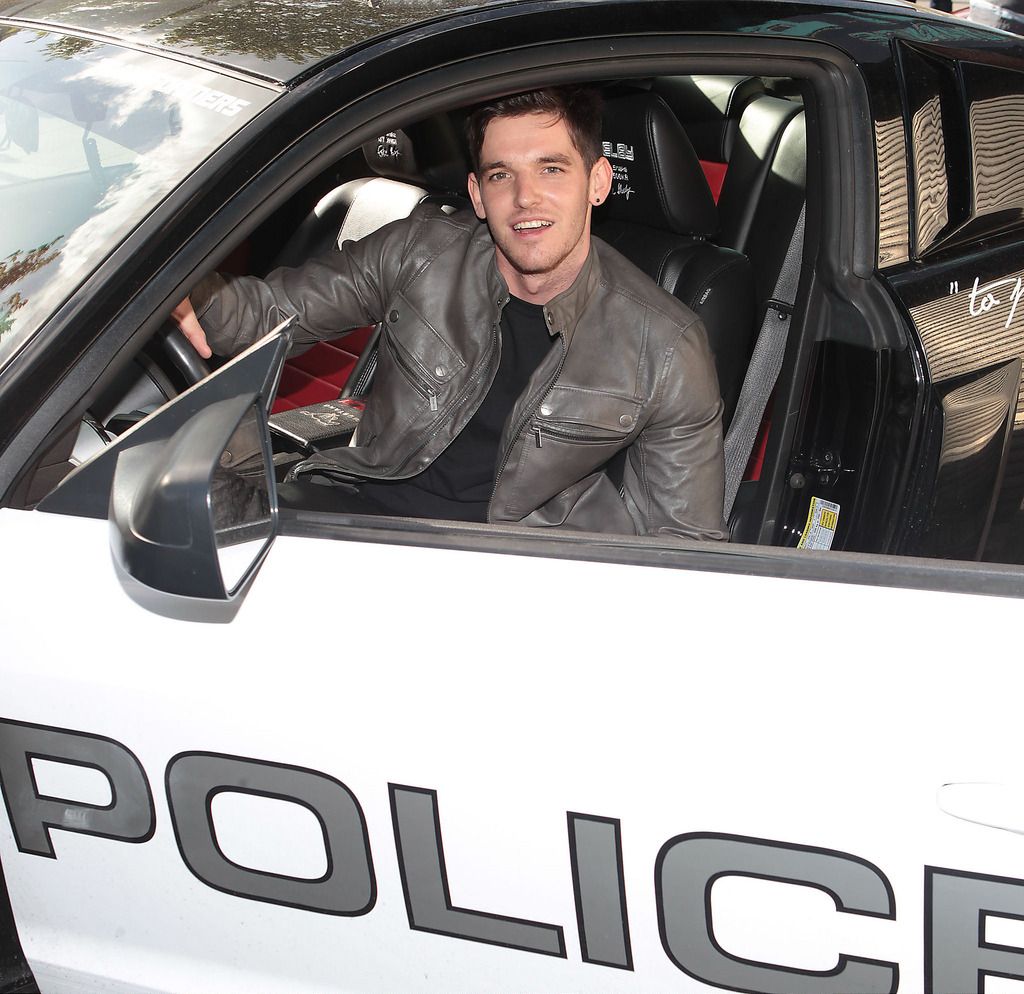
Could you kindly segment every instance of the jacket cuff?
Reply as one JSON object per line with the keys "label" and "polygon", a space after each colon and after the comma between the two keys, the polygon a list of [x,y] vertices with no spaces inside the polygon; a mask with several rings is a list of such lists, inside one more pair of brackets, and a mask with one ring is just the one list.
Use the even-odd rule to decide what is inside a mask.
{"label": "jacket cuff", "polygon": [[224,279],[216,272],[211,272],[201,279],[190,292],[189,297],[197,316],[200,320],[213,303],[216,296],[225,285]]}
{"label": "jacket cuff", "polygon": [[228,357],[233,354],[237,345],[231,332],[224,327],[226,323],[223,316],[224,295],[228,286],[227,282],[218,272],[211,272],[202,278],[191,290],[189,297],[196,315],[206,334],[208,343],[215,354]]}

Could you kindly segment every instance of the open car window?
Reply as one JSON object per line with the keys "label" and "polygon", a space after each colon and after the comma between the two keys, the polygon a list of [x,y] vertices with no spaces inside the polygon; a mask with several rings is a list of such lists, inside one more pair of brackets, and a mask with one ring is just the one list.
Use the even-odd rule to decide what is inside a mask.
{"label": "open car window", "polygon": [[[603,148],[615,176],[609,203],[594,216],[594,232],[657,281],[662,244],[684,267],[662,286],[695,311],[709,330],[729,418],[733,413],[758,329],[758,318],[774,288],[783,259],[767,232],[793,231],[804,200],[806,181],[805,81],[737,72],[694,76],[686,74],[619,80],[588,80],[604,91],[606,114]],[[424,202],[450,213],[470,208],[465,185],[470,163],[462,128],[468,105],[456,104],[419,118],[396,118],[360,145],[345,151],[286,201],[278,203],[268,218],[218,259],[213,267],[225,273],[262,276],[280,266],[297,266],[408,214]],[[280,483],[297,461],[331,445],[345,444],[344,427],[353,428],[372,399],[376,328],[362,327],[293,358],[285,368],[273,407],[275,458]],[[137,384],[117,382],[114,391],[89,405],[101,432],[115,438],[172,393],[148,390],[145,405],[136,402]],[[669,182],[673,202],[667,212],[651,207],[662,163],[674,161],[682,145],[692,162]],[[637,107],[654,108],[671,127],[671,137],[648,145],[632,129]],[[74,439],[68,465],[77,465],[97,446],[92,426]],[[297,409],[319,436],[312,445],[291,443],[304,434],[283,421]],[[752,146],[752,136],[763,131],[762,118],[774,129],[774,139],[763,147]],[[770,202],[779,206],[772,229],[757,214]],[[344,406],[325,411],[303,412],[308,405],[340,400]],[[317,494],[317,510],[330,508],[330,490]],[[157,381],[152,368],[136,370],[142,383]],[[756,484],[765,453],[762,445],[751,480]],[[622,467],[608,464],[608,475],[621,481]],[[754,123],[740,127],[746,107]],[[721,273],[739,274],[717,282]],[[731,157],[734,177],[727,177]]]}
{"label": "open car window", "polygon": [[[608,109],[622,102],[628,112],[607,118],[603,146],[615,176],[609,201],[594,216],[594,232],[694,310],[711,333],[716,306],[742,299],[732,284],[712,290],[697,281],[683,294],[661,281],[689,266],[662,265],[664,237],[712,249],[726,265],[705,265],[702,272],[716,275],[747,265],[749,306],[744,316],[716,320],[724,335],[709,334],[729,426],[761,331],[770,316],[788,322],[774,394],[767,400],[728,522],[734,543],[989,561],[1008,554],[999,550],[962,550],[948,535],[965,533],[959,518],[948,517],[941,535],[906,498],[933,485],[927,447],[935,443],[922,418],[930,388],[911,329],[883,278],[851,279],[850,259],[875,258],[875,240],[862,238],[861,218],[874,216],[876,191],[871,147],[854,143],[855,164],[847,153],[856,116],[843,117],[840,95],[816,61],[817,52],[752,61],[739,54],[715,54],[714,68],[675,53],[630,63],[616,77],[580,69],[576,79],[603,88]],[[449,212],[464,209],[468,161],[461,127],[472,102],[509,90],[511,82],[487,83],[487,60],[480,60],[481,82],[454,87],[442,98],[419,93],[404,101],[388,92],[311,130],[284,155],[261,175],[247,172],[247,185],[223,206],[230,223],[208,220],[202,264],[179,283],[181,297],[209,270],[262,277],[279,266],[295,266],[408,214],[424,201]],[[314,402],[352,401],[348,410],[327,412],[328,429],[361,416],[360,403],[372,404],[373,327],[367,326],[293,358],[283,373],[273,413],[289,414]],[[659,219],[640,207],[652,188],[643,161],[661,167],[677,159],[644,147],[626,128],[634,102],[658,102],[686,143],[699,171],[678,185],[716,200],[710,223],[696,224],[686,210]],[[144,403],[138,401],[130,371],[86,400],[87,412],[106,434],[116,437],[175,393],[159,359],[143,364]],[[69,423],[22,506],[30,506],[87,455],[76,443],[96,444],[95,433]],[[804,208],[807,247],[791,302],[779,308],[778,278]],[[310,451],[276,437],[278,480]],[[960,499],[962,487],[951,478],[942,512]],[[314,98],[296,93],[281,100],[290,109]],[[330,510],[330,488],[324,488],[315,510]],[[910,467],[898,480],[885,467]],[[973,516],[983,524],[987,511],[979,505]],[[444,362],[417,363],[429,373]],[[840,58],[842,72],[856,72]]]}

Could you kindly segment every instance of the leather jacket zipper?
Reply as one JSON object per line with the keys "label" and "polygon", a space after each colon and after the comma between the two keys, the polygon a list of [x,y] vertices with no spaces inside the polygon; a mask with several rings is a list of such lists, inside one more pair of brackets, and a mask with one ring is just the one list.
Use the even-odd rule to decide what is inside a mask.
{"label": "leather jacket zipper", "polygon": [[[493,502],[502,475],[507,466],[511,454],[529,422],[533,417],[540,402],[557,380],[563,367],[566,357],[566,349],[564,337],[560,334],[559,341],[562,351],[555,371],[543,387],[536,394],[535,402],[524,413],[512,434],[512,440],[505,452],[499,466],[492,489],[489,505]],[[537,447],[542,447],[540,430],[539,426],[535,429],[536,435]]]}
{"label": "leather jacket zipper", "polygon": [[[446,408],[441,417],[437,419],[434,430],[428,434],[421,444],[396,468],[390,478],[397,479],[404,478],[401,474],[410,461],[436,436],[448,419],[448,414],[460,408],[486,370],[486,361],[479,364],[476,371],[459,394]],[[494,374],[496,374],[500,358],[500,335],[499,326],[501,309],[509,298],[506,298],[499,303],[499,314],[498,323],[495,323],[491,351],[488,356],[497,354],[497,361],[494,365]],[[432,411],[437,411],[437,396],[428,393]],[[485,390],[470,415],[471,416],[484,400]],[[396,350],[392,349],[392,354],[396,355]],[[407,370],[407,366],[402,367]]]}
{"label": "leather jacket zipper", "polygon": [[[499,328],[501,309],[507,301],[507,297],[499,302],[498,322],[494,326],[491,351],[482,363],[478,364],[476,371],[459,394],[446,408],[441,417],[437,419],[434,430],[428,434],[417,448],[406,457],[393,471],[370,474],[360,477],[348,476],[347,479],[357,482],[362,479],[406,479],[402,474],[408,464],[437,434],[446,422],[449,412],[456,410],[462,405],[484,373],[487,365],[486,359],[497,353],[499,359],[494,365],[495,375],[500,361],[500,333]],[[408,376],[411,385],[428,398],[432,411],[438,410],[436,393],[424,385],[419,383],[419,378],[413,375],[408,363],[404,362],[395,348],[388,343],[389,350],[396,361]],[[297,465],[303,467],[306,473],[321,471],[328,472],[337,465],[327,460],[311,457]],[[483,402],[484,394],[477,401],[476,408]]]}
{"label": "leather jacket zipper", "polygon": [[438,406],[437,393],[432,387],[424,383],[422,378],[406,359],[399,349],[385,336],[387,347],[397,365],[402,369],[413,388],[428,400],[430,412],[438,412]]}
{"label": "leather jacket zipper", "polygon": [[614,433],[598,433],[594,431],[587,431],[585,426],[580,426],[573,428],[548,422],[543,425],[535,425],[531,430],[536,437],[536,444],[538,448],[542,447],[542,440],[544,435],[555,438],[581,443],[607,443],[616,441],[627,436]]}

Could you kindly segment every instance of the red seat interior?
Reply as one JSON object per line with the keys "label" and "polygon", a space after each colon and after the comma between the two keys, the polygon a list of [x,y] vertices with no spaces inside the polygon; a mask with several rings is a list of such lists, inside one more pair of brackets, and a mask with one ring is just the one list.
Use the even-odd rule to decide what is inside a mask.
{"label": "red seat interior", "polygon": [[728,167],[728,163],[723,163],[704,160],[699,160],[703,170],[715,202],[717,205]]}
{"label": "red seat interior", "polygon": [[373,330],[372,325],[353,332],[336,341],[319,343],[304,353],[288,360],[283,370],[277,394],[272,409],[273,413],[337,398],[353,369]]}

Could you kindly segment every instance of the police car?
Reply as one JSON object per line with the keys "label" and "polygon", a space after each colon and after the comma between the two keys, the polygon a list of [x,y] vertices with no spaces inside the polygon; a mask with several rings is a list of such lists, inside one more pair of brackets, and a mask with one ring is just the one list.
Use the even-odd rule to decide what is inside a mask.
{"label": "police car", "polygon": [[[1024,981],[1024,791],[1019,764],[1019,599],[1024,593],[1024,47],[1013,36],[895,2],[528,0],[471,5],[405,0],[156,1],[0,0],[0,897],[0,992],[604,991],[1011,992]],[[365,233],[425,200],[458,210],[468,170],[459,130],[467,106],[502,93],[579,80],[603,87],[613,192],[594,229],[699,313],[709,330],[739,465],[727,544],[345,514],[277,497],[283,471],[317,442],[292,429],[303,418],[334,429],[372,393],[374,328],[288,359],[289,316],[246,353],[210,370],[166,321],[171,309],[208,270],[261,274]]]}

